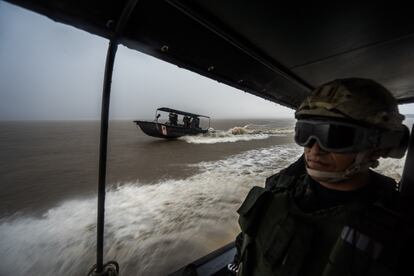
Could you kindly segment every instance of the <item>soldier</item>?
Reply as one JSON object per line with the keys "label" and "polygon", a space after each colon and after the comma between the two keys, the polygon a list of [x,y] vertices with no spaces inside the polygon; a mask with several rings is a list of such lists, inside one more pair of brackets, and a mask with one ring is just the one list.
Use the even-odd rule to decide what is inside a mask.
{"label": "soldier", "polygon": [[396,100],[386,88],[371,80],[352,78],[332,81],[315,89],[296,111],[295,142],[304,148],[304,155],[292,165],[267,179],[265,188],[253,187],[239,210],[239,222],[242,232],[236,239],[237,254],[234,263],[228,268],[239,275],[305,275],[330,276],[353,275],[409,275],[402,272],[409,264],[409,254],[413,239],[412,213],[398,192],[396,181],[370,170],[378,165],[379,157],[402,158],[406,150],[409,133],[408,128],[402,124],[403,116],[399,113]]}
{"label": "soldier", "polygon": [[169,115],[169,121],[171,125],[177,125],[178,121],[178,115],[176,113],[170,112]]}
{"label": "soldier", "polygon": [[183,119],[183,123],[184,127],[189,127],[190,125],[191,118],[187,116],[184,116]]}

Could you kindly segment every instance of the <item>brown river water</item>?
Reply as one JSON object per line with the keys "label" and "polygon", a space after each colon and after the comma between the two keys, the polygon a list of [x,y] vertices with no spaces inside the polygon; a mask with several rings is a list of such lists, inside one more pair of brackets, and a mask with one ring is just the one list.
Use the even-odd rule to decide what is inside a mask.
{"label": "brown river water", "polygon": [[[121,266],[121,275],[165,275],[233,240],[238,231],[236,211],[252,185],[263,186],[265,178],[275,173],[297,159],[302,153],[302,149],[293,143],[293,132],[294,120],[282,119],[274,120],[215,120],[211,125],[215,131],[205,135],[169,141],[146,136],[130,121],[110,121],[108,157],[105,238],[105,261],[116,260]],[[0,122],[0,258],[0,275],[85,275],[95,262],[96,238],[96,202],[98,171],[99,123],[95,121],[51,122]],[[379,169],[386,174],[399,179],[404,160],[383,160]]]}

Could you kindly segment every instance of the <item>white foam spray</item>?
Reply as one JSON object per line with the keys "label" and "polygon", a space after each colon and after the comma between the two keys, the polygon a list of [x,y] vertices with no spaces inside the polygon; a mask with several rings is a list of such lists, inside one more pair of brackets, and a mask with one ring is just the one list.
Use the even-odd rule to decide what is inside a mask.
{"label": "white foam spray", "polygon": [[247,125],[243,127],[236,126],[226,131],[210,129],[207,133],[194,136],[186,136],[179,138],[189,143],[200,144],[205,144],[224,143],[255,140],[267,139],[273,136],[283,136],[292,135],[294,132],[293,128],[270,128],[265,125]]}
{"label": "white foam spray", "polygon": [[381,158],[379,160],[379,165],[377,168],[373,169],[378,172],[394,179],[398,182],[401,178],[403,170],[406,157],[405,155],[404,157],[400,159],[386,158],[387,159]]}
{"label": "white foam spray", "polygon": [[[263,186],[265,178],[287,166],[297,159],[302,153],[302,149],[293,144],[270,147],[269,148],[252,150],[218,161],[193,164],[201,172],[183,180],[166,180],[156,184],[147,185],[138,182],[130,183],[122,183],[107,193],[105,237],[105,261],[114,260],[119,261],[121,268],[121,275],[165,275],[234,239],[239,230],[237,223],[237,210],[248,191],[254,185]],[[96,197],[87,199],[67,201],[49,211],[39,218],[31,217],[17,217],[2,219],[0,223],[0,275],[84,275],[95,262],[96,238]],[[382,161],[379,169],[387,175],[398,177],[403,165],[403,160],[398,161],[387,159]]]}
{"label": "white foam spray", "polygon": [[[255,185],[263,186],[265,177],[271,175],[296,159],[301,153],[301,149],[292,144],[264,149],[253,150],[219,161],[194,164],[201,172],[184,180],[166,180],[157,184],[145,185],[139,182],[122,184],[107,193],[105,227],[105,260],[116,260],[120,263],[122,275],[165,275],[221,246],[234,239],[238,231],[236,211],[250,188]],[[0,256],[2,260],[0,267],[0,275],[84,275],[95,262],[96,238],[96,198],[67,201],[45,213],[42,218],[24,217],[4,219],[0,221]]]}

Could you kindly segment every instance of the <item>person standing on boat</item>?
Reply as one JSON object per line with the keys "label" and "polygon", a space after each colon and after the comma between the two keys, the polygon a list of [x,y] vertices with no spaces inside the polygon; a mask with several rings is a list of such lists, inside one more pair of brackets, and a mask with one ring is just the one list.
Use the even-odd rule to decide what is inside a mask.
{"label": "person standing on boat", "polygon": [[190,122],[191,120],[189,116],[184,116],[183,119],[183,123],[184,127],[188,127],[190,126]]}
{"label": "person standing on boat", "polygon": [[191,127],[196,129],[199,128],[200,120],[198,117],[193,117],[192,121],[191,122]]}
{"label": "person standing on boat", "polygon": [[169,121],[171,125],[177,125],[178,121],[178,115],[176,113],[172,112],[170,113],[169,114]]}
{"label": "person standing on boat", "polygon": [[409,275],[403,270],[410,266],[410,253],[413,243],[413,229],[412,210],[398,192],[396,181],[369,169],[377,166],[379,157],[402,158],[407,148],[409,131],[402,123],[404,117],[399,113],[397,102],[390,92],[380,84],[368,79],[349,78],[332,81],[317,88],[304,101],[296,111],[295,142],[304,148],[304,155],[292,165],[267,179],[265,188],[253,187],[239,209],[239,222],[242,232],[236,239],[237,252],[234,264],[229,265],[229,270],[240,275],[340,276],[344,275]]}

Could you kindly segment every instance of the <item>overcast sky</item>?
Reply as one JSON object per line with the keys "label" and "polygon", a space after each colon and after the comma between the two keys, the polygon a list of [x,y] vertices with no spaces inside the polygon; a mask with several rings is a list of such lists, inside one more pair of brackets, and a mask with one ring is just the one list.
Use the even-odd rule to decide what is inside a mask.
{"label": "overcast sky", "polygon": [[[106,52],[108,41],[102,38],[63,24],[57,23],[45,17],[1,1],[0,3],[0,120],[59,120],[98,119],[100,112],[101,94]],[[284,107],[201,76],[133,50],[120,46],[117,54],[113,78],[110,117],[114,119],[139,119],[152,118],[155,109],[164,106],[208,115],[214,118],[266,118],[293,117],[293,110]],[[403,113],[414,113],[414,104],[399,107]]]}

